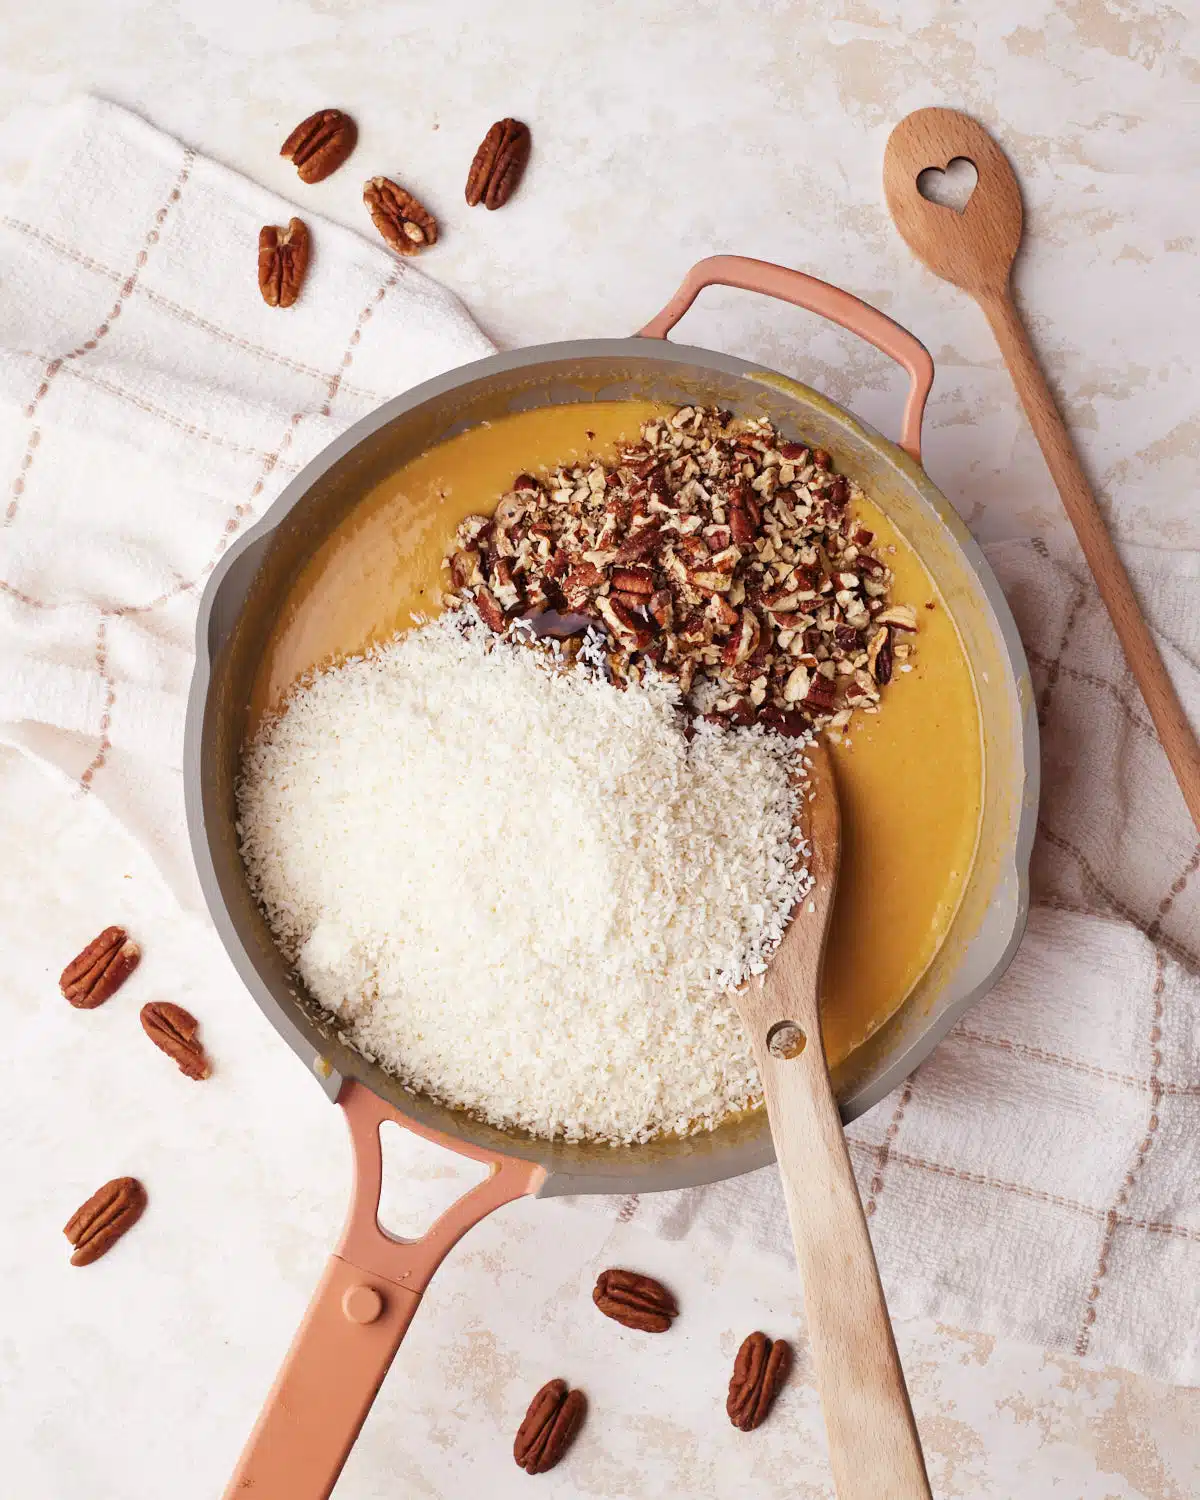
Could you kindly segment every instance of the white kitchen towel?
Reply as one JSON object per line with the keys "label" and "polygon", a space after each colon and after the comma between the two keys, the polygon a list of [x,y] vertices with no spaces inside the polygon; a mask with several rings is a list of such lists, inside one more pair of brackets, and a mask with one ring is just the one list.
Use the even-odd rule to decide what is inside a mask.
{"label": "white kitchen towel", "polygon": [[[150,846],[177,891],[196,890],[186,845],[180,840],[182,700],[190,679],[196,602],[221,551],[263,512],[288,480],[334,437],[381,402],[427,378],[494,351],[454,296],[390,251],[289,203],[188,149],[113,104],[85,98],[67,109],[21,196],[0,218],[0,683],[0,716],[9,738],[99,793],[136,836]],[[257,287],[257,237],[262,224],[284,224],[297,212],[311,226],[313,251],[303,298],[288,311],[267,307]]]}
{"label": "white kitchen towel", "polygon": [[[286,222],[294,208],[112,106],[87,100],[72,108],[21,198],[0,217],[0,484],[0,738],[39,758],[77,785],[81,802],[102,802],[151,853],[183,902],[198,900],[183,823],[179,751],[197,597],[216,558],[310,456],[359,416],[414,382],[491,350],[454,298],[384,250],[307,212],[316,245],[305,298],[287,313],[261,303],[252,270],[259,225]],[[1009,975],[894,1096],[851,1127],[852,1150],[893,1308],[1026,1337],[1182,1382],[1200,1379],[1200,1216],[1196,1188],[1200,1118],[1199,845],[1082,565],[1035,542],[1002,546],[991,555],[1029,646],[1043,723],[1045,785],[1030,933]],[[787,1227],[773,1170],[705,1190],[591,1203],[668,1236],[738,1236],[788,1254]],[[1137,553],[1133,565],[1187,704],[1200,717],[1200,636],[1196,554]]]}

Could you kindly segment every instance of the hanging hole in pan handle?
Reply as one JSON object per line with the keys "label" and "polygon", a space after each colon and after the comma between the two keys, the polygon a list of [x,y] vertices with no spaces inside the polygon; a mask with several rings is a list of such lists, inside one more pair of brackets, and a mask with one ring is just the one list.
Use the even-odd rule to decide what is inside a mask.
{"label": "hanging hole in pan handle", "polygon": [[797,270],[746,257],[721,254],[698,262],[688,273],[678,291],[658,315],[642,328],[637,336],[663,339],[691,306],[699,292],[709,285],[724,285],[768,295],[816,313],[859,335],[901,365],[909,375],[910,384],[903,414],[899,446],[920,465],[923,411],[934,379],[934,366],[929,352],[919,340],[885,314],[846,291]]}

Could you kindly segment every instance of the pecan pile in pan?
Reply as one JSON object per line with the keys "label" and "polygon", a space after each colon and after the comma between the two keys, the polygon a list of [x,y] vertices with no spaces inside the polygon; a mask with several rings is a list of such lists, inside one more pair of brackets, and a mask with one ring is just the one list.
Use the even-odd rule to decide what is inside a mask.
{"label": "pecan pile in pan", "polygon": [[641,440],[610,463],[598,460],[517,478],[492,517],[474,515],[461,522],[450,556],[451,606],[471,602],[491,629],[503,633],[519,618],[551,611],[588,617],[610,637],[612,674],[618,682],[637,681],[648,666],[677,681],[688,705],[725,725],[763,724],[784,733],[801,734],[812,728],[845,729],[855,712],[877,713],[881,690],[908,663],[918,619],[910,605],[891,602],[892,573],[872,532],[856,520],[857,485],[833,469],[829,453],[784,439],[766,418],[737,418],[714,408],[689,406],[642,425]]}

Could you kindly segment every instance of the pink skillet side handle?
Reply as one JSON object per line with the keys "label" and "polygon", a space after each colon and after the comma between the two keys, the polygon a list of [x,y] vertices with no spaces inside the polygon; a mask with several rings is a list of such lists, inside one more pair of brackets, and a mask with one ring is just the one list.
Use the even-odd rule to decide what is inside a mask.
{"label": "pink skillet side handle", "polygon": [[891,357],[907,371],[911,380],[903,415],[899,446],[920,465],[922,416],[935,374],[932,358],[925,347],[913,335],[883,313],[845,291],[799,271],[747,257],[723,255],[703,259],[689,271],[678,291],[662,311],[638,332],[641,337],[664,339],[705,287],[718,284],[769,295],[817,313],[855,333]]}
{"label": "pink skillet side handle", "polygon": [[[434,1271],[461,1236],[494,1209],[537,1190],[547,1174],[538,1165],[471,1147],[412,1123],[360,1084],[348,1080],[338,1098],[350,1131],[354,1157],[354,1183],[350,1209],[342,1237],[325,1271],[225,1493],[225,1500],[327,1500]],[[492,1167],[489,1177],[466,1193],[416,1241],[397,1240],[384,1232],[377,1223],[383,1166],[378,1127],[388,1119],[441,1146]]]}

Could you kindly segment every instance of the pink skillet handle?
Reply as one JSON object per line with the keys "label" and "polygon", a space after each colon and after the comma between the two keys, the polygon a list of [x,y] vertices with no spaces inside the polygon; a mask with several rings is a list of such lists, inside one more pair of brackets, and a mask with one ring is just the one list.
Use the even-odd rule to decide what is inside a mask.
{"label": "pink skillet handle", "polygon": [[[227,1488],[224,1500],[327,1500],[434,1271],[461,1236],[494,1209],[538,1189],[546,1173],[535,1164],[470,1147],[410,1122],[362,1085],[347,1080],[338,1099],[351,1133],[355,1172],[351,1206],[341,1240],[326,1269]],[[383,1166],[378,1127],[387,1119],[459,1154],[491,1165],[490,1176],[466,1193],[416,1241],[397,1240],[384,1232],[377,1223]]]}
{"label": "pink skillet handle", "polygon": [[908,372],[911,382],[903,414],[900,447],[920,465],[922,418],[935,373],[932,358],[920,341],[886,315],[847,292],[797,270],[746,257],[723,255],[710,257],[694,265],[667,306],[639,332],[639,336],[663,339],[691,306],[700,291],[713,284],[725,285],[772,296],[819,314],[855,333],[895,360]]}

